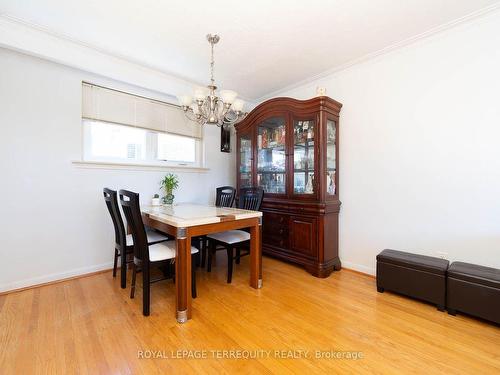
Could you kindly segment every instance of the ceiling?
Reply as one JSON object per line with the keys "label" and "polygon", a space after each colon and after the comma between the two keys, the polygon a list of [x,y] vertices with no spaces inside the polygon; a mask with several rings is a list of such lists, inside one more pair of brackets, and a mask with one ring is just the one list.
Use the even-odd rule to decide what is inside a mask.
{"label": "ceiling", "polygon": [[215,77],[219,87],[236,90],[248,100],[256,100],[269,93],[343,65],[497,3],[498,0],[277,0],[228,1],[174,0],[169,1],[147,0],[80,0],[0,0],[0,12],[10,15],[113,54],[198,83],[207,84],[209,76],[209,46],[205,38],[206,33],[217,33],[222,37],[215,51]]}

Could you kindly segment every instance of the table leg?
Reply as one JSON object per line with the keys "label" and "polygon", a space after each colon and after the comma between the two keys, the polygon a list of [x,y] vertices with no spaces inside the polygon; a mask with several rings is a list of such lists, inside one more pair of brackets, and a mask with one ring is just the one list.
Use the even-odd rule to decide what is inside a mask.
{"label": "table leg", "polygon": [[257,289],[262,287],[262,278],[261,263],[262,259],[261,254],[261,226],[258,224],[250,227],[250,233],[251,237],[250,242],[250,286]]}
{"label": "table leg", "polygon": [[260,239],[259,244],[260,242],[259,251],[259,258],[260,256],[259,265],[259,279],[260,287],[262,287],[262,278],[263,280],[262,271],[262,229],[262,222],[263,221],[259,220],[259,231]]}
{"label": "table leg", "polygon": [[186,228],[178,228],[177,231],[176,243],[177,249],[176,261],[175,265],[176,269],[176,318],[179,323],[184,323],[191,318],[191,242],[191,238],[187,234]]}

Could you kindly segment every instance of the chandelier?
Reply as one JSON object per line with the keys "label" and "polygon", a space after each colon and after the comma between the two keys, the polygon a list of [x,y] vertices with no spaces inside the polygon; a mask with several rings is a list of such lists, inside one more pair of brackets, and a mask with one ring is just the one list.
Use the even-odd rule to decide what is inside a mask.
{"label": "chandelier", "polygon": [[240,121],[245,117],[247,113],[243,111],[244,101],[237,98],[237,92],[230,90],[220,90],[220,97],[217,95],[214,77],[214,45],[218,43],[221,38],[217,35],[208,34],[207,39],[211,46],[211,61],[210,66],[211,82],[206,88],[202,87],[196,89],[193,96],[185,95],[179,96],[178,99],[184,112],[189,119],[196,122],[201,125],[207,124],[216,125],[220,127],[227,125],[232,125]]}

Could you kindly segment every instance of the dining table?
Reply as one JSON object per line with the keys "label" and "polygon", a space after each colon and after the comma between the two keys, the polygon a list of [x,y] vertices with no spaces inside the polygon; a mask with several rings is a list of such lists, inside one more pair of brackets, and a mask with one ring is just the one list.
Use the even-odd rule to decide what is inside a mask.
{"label": "dining table", "polygon": [[144,225],[175,237],[176,245],[175,274],[176,318],[179,323],[184,323],[192,318],[191,295],[191,267],[196,266],[191,264],[191,238],[231,230],[248,229],[250,233],[250,287],[257,289],[262,288],[262,257],[261,238],[262,212],[240,209],[189,203],[179,203],[174,205],[142,206],[141,211]]}

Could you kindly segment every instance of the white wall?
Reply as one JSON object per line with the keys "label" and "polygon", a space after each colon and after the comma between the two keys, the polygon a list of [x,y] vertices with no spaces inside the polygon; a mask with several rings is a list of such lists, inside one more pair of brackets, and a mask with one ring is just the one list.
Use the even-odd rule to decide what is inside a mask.
{"label": "white wall", "polygon": [[[84,80],[159,99],[171,100],[166,86],[164,94],[145,90],[51,62],[0,48],[0,256],[3,265],[0,274],[0,291],[12,289],[107,268],[112,265],[114,236],[112,225],[102,197],[102,187],[125,188],[139,192],[144,202],[158,191],[160,178],[167,172],[155,171],[84,169],[76,167],[71,161],[81,159],[82,146],[81,131],[81,81]],[[204,173],[179,173],[181,187],[176,193],[176,201],[213,202],[215,186],[235,183],[235,154],[220,153],[220,128],[206,127],[205,136],[206,165],[210,170]]]}
{"label": "white wall", "polygon": [[[439,251],[448,253],[449,258],[500,267],[500,14],[494,13],[490,15],[300,87],[281,94],[305,99],[314,96],[317,86],[326,86],[328,95],[342,102],[340,138],[340,183],[342,206],[340,220],[340,253],[344,266],[374,273],[375,255],[383,248],[393,248],[434,255]],[[113,248],[112,226],[101,197],[101,187],[130,188],[148,197],[157,191],[159,181],[164,172],[85,169],[75,167],[70,161],[81,159],[81,79],[161,99],[173,99],[166,84],[164,94],[144,90],[92,74],[0,48],[0,255],[3,267],[0,273],[0,291],[7,290],[110,267]],[[219,129],[206,128],[207,165],[211,170],[206,173],[180,173],[181,188],[176,194],[178,201],[210,202],[216,185],[234,182],[234,154],[219,153]]]}
{"label": "white wall", "polygon": [[375,272],[375,255],[385,247],[432,255],[446,251],[449,259],[466,261],[500,268],[500,12],[488,16],[454,28],[406,47],[277,95],[307,98],[314,96],[317,86],[326,87],[328,95],[343,103],[340,124],[340,197],[343,202],[340,219],[340,256],[344,266],[371,273]]}

